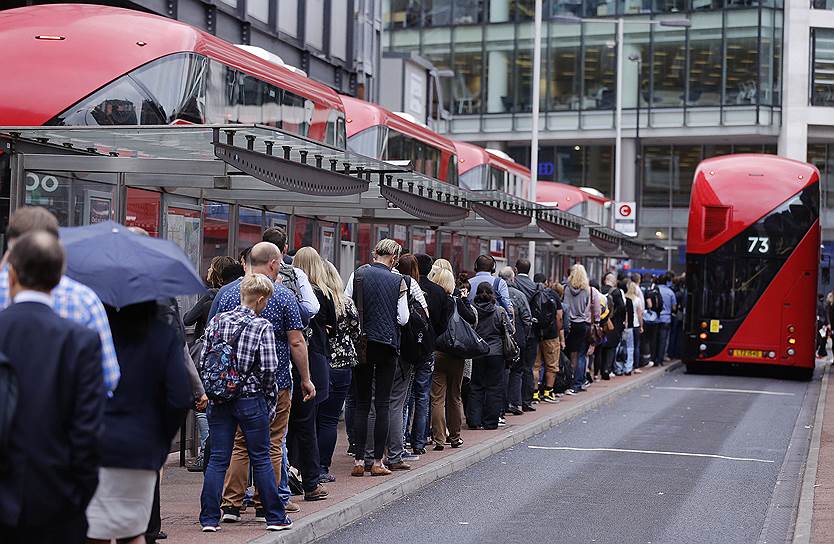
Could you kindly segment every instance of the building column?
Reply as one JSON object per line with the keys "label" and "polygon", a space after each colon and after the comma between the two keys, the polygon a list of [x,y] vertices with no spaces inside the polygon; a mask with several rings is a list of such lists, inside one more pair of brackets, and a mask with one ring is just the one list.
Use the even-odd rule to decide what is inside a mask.
{"label": "building column", "polygon": [[784,36],[782,88],[782,120],[778,143],[778,154],[783,157],[803,161],[807,161],[807,143],[809,98],[809,83],[810,79],[809,68],[811,64],[809,43],[810,37],[810,8],[808,0],[785,0],[784,11]]}

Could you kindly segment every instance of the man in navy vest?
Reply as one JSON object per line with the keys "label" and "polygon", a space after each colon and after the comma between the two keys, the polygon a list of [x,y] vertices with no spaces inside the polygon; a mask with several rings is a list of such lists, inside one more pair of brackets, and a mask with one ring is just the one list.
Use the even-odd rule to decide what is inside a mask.
{"label": "man in navy vest", "polygon": [[355,453],[355,467],[350,475],[360,477],[364,475],[364,456],[370,406],[373,398],[376,416],[374,430],[374,463],[370,470],[373,477],[392,474],[383,464],[382,460],[388,436],[389,409],[392,384],[400,346],[400,327],[408,323],[409,313],[406,294],[407,286],[402,276],[391,272],[399,259],[402,249],[396,241],[384,238],[377,243],[374,253],[374,263],[358,268],[347,282],[346,295],[353,298],[359,312],[362,333],[367,341],[366,358],[353,368],[353,392],[356,403],[354,419]]}

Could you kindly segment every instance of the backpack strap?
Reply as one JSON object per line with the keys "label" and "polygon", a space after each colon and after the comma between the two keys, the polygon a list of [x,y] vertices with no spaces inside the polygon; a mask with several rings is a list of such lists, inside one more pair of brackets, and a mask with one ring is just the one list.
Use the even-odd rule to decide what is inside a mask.
{"label": "backpack strap", "polygon": [[356,304],[357,312],[360,324],[360,325],[364,325],[363,319],[364,315],[363,278],[366,264],[355,270],[353,281],[353,297]]}

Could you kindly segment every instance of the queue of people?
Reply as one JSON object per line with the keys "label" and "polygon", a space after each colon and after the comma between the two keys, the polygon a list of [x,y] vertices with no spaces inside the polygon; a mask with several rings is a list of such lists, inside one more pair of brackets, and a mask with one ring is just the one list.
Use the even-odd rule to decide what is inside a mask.
{"label": "queue of people", "polygon": [[[531,263],[523,258],[499,271],[492,255],[478,256],[472,276],[457,276],[448,260],[406,253],[396,240],[379,240],[371,262],[356,269],[344,285],[336,267],[308,246],[288,258],[286,231],[276,227],[265,230],[262,240],[236,258],[214,257],[205,279],[207,290],[181,321],[174,299],[151,299],[121,307],[103,305],[89,288],[62,275],[64,255],[55,218],[41,208],[20,208],[9,221],[10,250],[0,271],[0,307],[12,306],[0,314],[0,387],[4,386],[4,368],[17,371],[18,406],[0,450],[0,540],[6,542],[51,542],[59,533],[63,542],[153,542],[165,536],[159,524],[159,475],[187,409],[197,412],[201,455],[189,470],[204,472],[199,521],[204,533],[241,520],[245,503],[253,502],[255,519],[274,532],[292,528],[291,514],[303,508],[297,501],[325,501],[337,477],[331,472],[342,414],[354,463],[350,477],[382,477],[408,470],[428,452],[463,446],[466,429],[494,430],[506,424],[506,417],[535,412],[540,402],[557,403],[564,394],[577,396],[597,380],[641,372],[640,367],[663,363],[674,342],[674,320],[683,297],[671,290],[671,275],[649,280],[605,274],[601,286],[590,281],[582,264],[574,264],[564,284],[531,273]],[[45,362],[36,372],[24,363],[34,348]],[[5,470],[8,463],[26,467],[25,473],[42,475],[23,482],[18,471]],[[194,326],[195,334],[187,347],[183,325]],[[47,527],[39,523],[45,515],[56,522]],[[251,478],[256,494],[246,496]]]}

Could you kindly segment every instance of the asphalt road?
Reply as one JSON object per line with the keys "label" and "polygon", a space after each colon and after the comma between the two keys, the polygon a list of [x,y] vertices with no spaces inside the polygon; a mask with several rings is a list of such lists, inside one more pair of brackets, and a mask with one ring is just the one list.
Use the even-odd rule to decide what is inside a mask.
{"label": "asphalt road", "polygon": [[323,540],[328,543],[419,542],[466,544],[525,542],[652,543],[757,543],[768,518],[769,534],[790,529],[775,525],[767,513],[794,428],[808,422],[797,420],[807,392],[816,390],[807,383],[748,377],[688,375],[678,370],[607,405],[583,415],[463,471],[454,474],[363,519]]}

